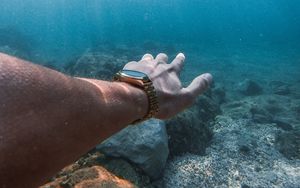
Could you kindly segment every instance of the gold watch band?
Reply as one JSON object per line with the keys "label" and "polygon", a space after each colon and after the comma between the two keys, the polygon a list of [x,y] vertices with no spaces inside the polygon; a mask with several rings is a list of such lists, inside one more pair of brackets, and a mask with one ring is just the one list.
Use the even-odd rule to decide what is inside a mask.
{"label": "gold watch band", "polygon": [[127,81],[126,79],[122,79],[123,77],[121,73],[120,73],[121,71],[117,73],[113,78],[114,81],[119,81],[128,83],[136,87],[140,88],[145,91],[148,101],[148,109],[147,113],[143,118],[135,120],[132,124],[137,124],[141,122],[151,118],[155,116],[155,115],[159,110],[158,98],[157,97],[156,91],[151,80],[147,77],[145,77],[142,79],[135,79],[138,81],[142,81],[143,84],[142,85],[138,84],[133,84],[135,83],[131,80],[135,78],[131,78],[130,77],[131,81]]}

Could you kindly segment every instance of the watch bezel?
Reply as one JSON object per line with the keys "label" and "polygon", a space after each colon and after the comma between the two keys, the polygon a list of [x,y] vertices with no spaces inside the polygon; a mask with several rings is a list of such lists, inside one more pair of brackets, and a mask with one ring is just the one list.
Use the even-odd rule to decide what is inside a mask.
{"label": "watch bezel", "polygon": [[[118,73],[120,76],[129,78],[136,79],[144,81],[148,81],[149,80],[148,76],[144,73],[139,71],[124,69],[118,72],[120,73]],[[135,73],[141,74],[141,76],[130,75],[130,72]]]}

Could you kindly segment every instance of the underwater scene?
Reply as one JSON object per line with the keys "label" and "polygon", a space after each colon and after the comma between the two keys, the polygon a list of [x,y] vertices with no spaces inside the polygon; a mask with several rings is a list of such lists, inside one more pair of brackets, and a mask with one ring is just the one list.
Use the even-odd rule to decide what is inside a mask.
{"label": "underwater scene", "polygon": [[77,187],[124,187],[169,188],[212,188],[216,187],[249,188],[300,188],[300,1],[296,0],[68,0],[0,0],[0,52],[24,59],[71,76],[109,80],[130,61],[139,61],[145,53],[149,53],[155,56],[159,53],[167,53],[170,62],[180,52],[184,53],[186,58],[180,78],[185,88],[196,76],[207,72],[211,73],[214,79],[212,86],[198,98],[192,106],[170,119],[164,121],[152,119],[137,125],[129,126],[98,145],[91,151],[53,176],[42,188]]}

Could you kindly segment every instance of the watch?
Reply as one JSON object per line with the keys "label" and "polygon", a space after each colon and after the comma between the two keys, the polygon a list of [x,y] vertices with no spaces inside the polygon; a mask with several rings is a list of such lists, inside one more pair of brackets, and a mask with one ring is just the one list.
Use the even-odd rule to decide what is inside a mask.
{"label": "watch", "polygon": [[145,73],[133,70],[128,70],[124,69],[115,74],[115,75],[113,79],[115,81],[119,81],[128,83],[145,91],[149,103],[148,107],[149,106],[147,114],[141,119],[136,120],[131,124],[136,124],[151,118],[158,112],[159,108],[157,94],[152,82],[149,78]]}

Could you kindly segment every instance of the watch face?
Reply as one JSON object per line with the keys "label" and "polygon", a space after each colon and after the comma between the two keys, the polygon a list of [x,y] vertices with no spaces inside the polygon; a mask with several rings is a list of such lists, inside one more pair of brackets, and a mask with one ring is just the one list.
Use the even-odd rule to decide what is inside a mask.
{"label": "watch face", "polygon": [[132,70],[123,70],[122,69],[121,74],[124,76],[130,77],[138,79],[142,79],[146,77],[147,77],[147,75],[141,72]]}

